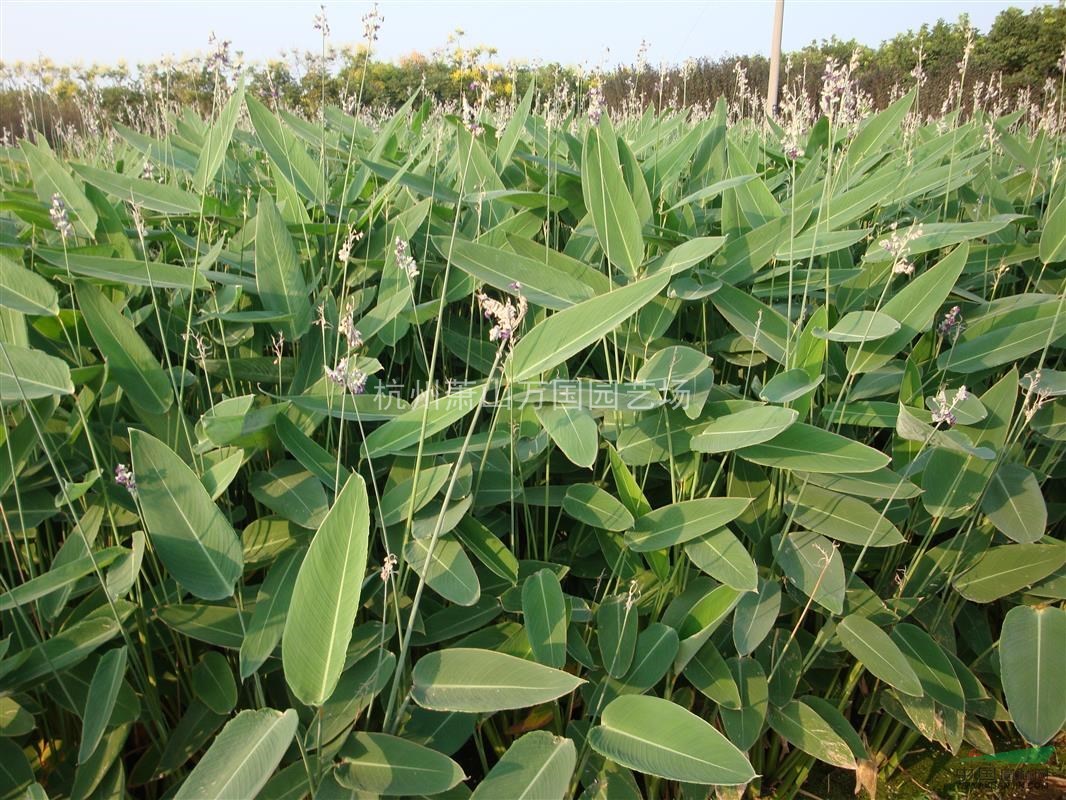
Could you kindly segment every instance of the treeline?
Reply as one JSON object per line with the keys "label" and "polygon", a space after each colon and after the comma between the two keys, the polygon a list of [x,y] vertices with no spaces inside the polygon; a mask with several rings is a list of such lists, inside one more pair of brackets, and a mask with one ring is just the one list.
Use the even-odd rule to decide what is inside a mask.
{"label": "treeline", "polygon": [[[10,140],[32,126],[52,137],[63,131],[82,130],[115,121],[137,124],[166,104],[169,109],[189,104],[205,114],[241,74],[253,92],[272,105],[312,115],[324,104],[383,110],[398,107],[419,89],[438,104],[456,109],[467,103],[512,102],[535,80],[542,100],[584,103],[591,87],[597,86],[608,109],[652,104],[663,107],[710,106],[723,96],[733,101],[745,92],[750,99],[765,91],[770,66],[763,56],[708,58],[662,67],[640,62],[597,74],[560,64],[537,65],[499,64],[492,48],[455,46],[429,57],[415,53],[396,62],[374,60],[363,46],[328,46],[323,54],[309,53],[263,64],[242,64],[227,42],[217,42],[208,55],[129,68],[124,65],[82,68],[45,62],[0,64],[0,127]],[[786,55],[786,83],[816,101],[827,59],[852,64],[851,78],[878,108],[921,79],[920,110],[929,115],[943,113],[946,100],[953,103],[974,90],[998,92],[1015,107],[1020,94],[1038,103],[1046,93],[1059,91],[1066,66],[1066,3],[1001,11],[988,32],[975,31],[964,14],[955,22],[942,21],[900,34],[874,48],[832,37]],[[966,67],[965,87],[959,82],[963,63]]]}

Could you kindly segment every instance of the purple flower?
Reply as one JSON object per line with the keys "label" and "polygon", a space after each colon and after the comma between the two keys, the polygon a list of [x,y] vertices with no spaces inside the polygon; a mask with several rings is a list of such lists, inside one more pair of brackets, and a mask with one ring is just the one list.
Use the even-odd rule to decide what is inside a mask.
{"label": "purple flower", "polygon": [[133,472],[124,464],[118,464],[115,468],[115,477],[116,483],[122,486],[132,493],[136,491],[137,487]]}

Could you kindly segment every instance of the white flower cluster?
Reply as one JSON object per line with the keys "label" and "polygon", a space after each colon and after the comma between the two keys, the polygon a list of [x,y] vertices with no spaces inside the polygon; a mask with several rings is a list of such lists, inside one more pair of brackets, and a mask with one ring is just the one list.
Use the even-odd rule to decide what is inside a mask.
{"label": "white flower cluster", "polygon": [[398,265],[408,276],[412,280],[419,275],[418,267],[414,258],[409,254],[408,247],[408,243],[397,236],[394,243],[395,249],[395,253]]}
{"label": "white flower cluster", "polygon": [[493,342],[509,342],[513,344],[514,335],[528,311],[528,303],[526,299],[521,293],[521,286],[516,282],[509,286],[517,296],[517,304],[509,298],[504,303],[489,297],[481,290],[476,295],[480,309],[486,318],[494,322],[494,326],[490,329],[489,340]]}
{"label": "white flower cluster", "polygon": [[893,222],[890,227],[891,233],[890,238],[881,240],[879,244],[884,250],[893,256],[894,261],[892,270],[894,274],[912,275],[914,271],[914,264],[907,257],[910,243],[924,234],[922,224],[913,225],[903,232],[897,231],[897,223]]}

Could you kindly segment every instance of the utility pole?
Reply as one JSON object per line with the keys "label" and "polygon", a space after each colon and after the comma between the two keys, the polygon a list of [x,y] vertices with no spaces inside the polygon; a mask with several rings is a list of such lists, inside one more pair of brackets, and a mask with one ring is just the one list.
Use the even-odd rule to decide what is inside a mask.
{"label": "utility pole", "polygon": [[770,71],[768,84],[766,112],[772,116],[777,111],[780,79],[780,69],[784,8],[784,0],[775,0],[775,10],[771,46]]}

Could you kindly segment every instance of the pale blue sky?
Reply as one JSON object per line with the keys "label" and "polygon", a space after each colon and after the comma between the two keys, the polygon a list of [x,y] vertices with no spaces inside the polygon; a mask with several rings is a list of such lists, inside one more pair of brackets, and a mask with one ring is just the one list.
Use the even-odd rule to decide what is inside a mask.
{"label": "pale blue sky", "polygon": [[[632,62],[643,38],[649,43],[648,61],[678,63],[689,57],[768,52],[773,0],[672,0],[617,2],[565,1],[432,2],[386,0],[379,5],[384,18],[377,51],[390,60],[414,51],[428,53],[443,46],[454,28],[464,28],[467,43],[494,45],[503,59],[554,61],[588,65]],[[34,60],[41,54],[57,62],[152,61],[165,54],[180,55],[205,50],[210,31],[228,40],[251,61],[274,57],[287,48],[318,49],[319,37],[312,23],[319,2],[214,0],[137,0],[133,2],[90,0],[0,0],[0,60]],[[943,18],[953,21],[966,12],[976,27],[985,32],[998,12],[1011,5],[1027,9],[1040,3],[1017,0],[786,0],[784,47],[790,50],[831,34],[873,45],[900,32]],[[325,3],[335,42],[356,41],[362,36],[361,19],[372,3],[332,0]]]}

